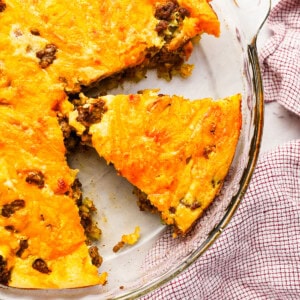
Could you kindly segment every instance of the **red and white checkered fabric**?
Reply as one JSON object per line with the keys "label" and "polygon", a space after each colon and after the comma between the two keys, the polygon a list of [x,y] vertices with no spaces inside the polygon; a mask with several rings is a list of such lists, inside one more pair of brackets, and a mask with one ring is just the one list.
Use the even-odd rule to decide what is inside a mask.
{"label": "red and white checkered fabric", "polygon": [[268,19],[268,25],[273,34],[266,45],[263,48],[260,54],[260,58],[262,69],[264,89],[265,89],[265,102],[277,101],[291,111],[300,115],[300,0],[281,0],[274,8],[271,12]]}
{"label": "red and white checkered fabric", "polygon": [[142,298],[142,299],[183,300],[229,300],[233,299],[244,300],[263,300],[271,299],[286,300],[300,300],[300,140],[290,142],[268,153],[262,155],[253,176],[253,179],[239,208],[226,229],[217,240],[198,261],[191,266],[184,272],[164,286]]}
{"label": "red and white checkered fabric", "polygon": [[[262,155],[259,160],[250,185],[240,206],[226,229],[212,246],[207,250],[203,256],[185,271],[164,286],[143,297],[144,300],[156,299],[169,300],[236,300],[287,300],[300,300],[300,140],[290,142]],[[261,52],[261,58],[266,102],[277,101],[293,112],[300,115],[300,0],[282,0],[274,7],[267,22],[274,33]]]}

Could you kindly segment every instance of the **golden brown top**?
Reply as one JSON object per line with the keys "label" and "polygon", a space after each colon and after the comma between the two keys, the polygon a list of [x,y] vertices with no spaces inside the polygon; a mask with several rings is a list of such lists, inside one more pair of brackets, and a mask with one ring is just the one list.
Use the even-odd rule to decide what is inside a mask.
{"label": "golden brown top", "polygon": [[151,203],[158,209],[167,224],[174,224],[181,233],[186,232],[214,199],[221,187],[234,155],[241,127],[241,95],[236,95],[217,101],[206,99],[190,101],[177,96],[167,96],[159,95],[154,91],[146,91],[142,94],[132,95],[105,96],[100,99],[105,102],[107,110],[103,115],[100,122],[92,125],[89,131],[92,136],[93,145],[101,156],[105,158],[108,163],[112,163],[119,173],[146,194]]}

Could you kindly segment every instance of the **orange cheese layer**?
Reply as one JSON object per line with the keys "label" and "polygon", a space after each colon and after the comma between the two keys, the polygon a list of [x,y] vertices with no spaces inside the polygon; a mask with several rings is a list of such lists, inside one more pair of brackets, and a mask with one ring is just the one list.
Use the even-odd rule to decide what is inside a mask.
{"label": "orange cheese layer", "polygon": [[91,125],[90,129],[93,145],[101,156],[114,165],[118,172],[146,194],[151,203],[159,210],[166,224],[174,224],[183,234],[187,231],[213,200],[218,192],[228,171],[235,152],[241,126],[241,96],[237,95],[216,101],[209,99],[189,101],[177,96],[172,97],[159,95],[154,91],[146,91],[142,94],[132,95],[107,96],[100,98],[106,102],[107,109],[102,118],[101,122]]}
{"label": "orange cheese layer", "polygon": [[[64,288],[105,283],[105,275],[99,276],[97,268],[91,264],[76,204],[70,196],[72,184],[77,171],[70,169],[66,161],[62,133],[56,117],[58,112],[66,113],[72,109],[72,105],[68,102],[66,91],[78,91],[80,87],[124,69],[141,63],[145,58],[148,48],[161,48],[164,42],[155,30],[158,20],[153,16],[158,1],[143,0],[101,1],[81,1],[1,0],[0,16],[0,188],[0,257],[6,261],[11,274],[8,284],[4,279],[0,278],[1,283],[17,287],[42,288]],[[216,16],[205,0],[181,2],[182,6],[190,9],[191,15],[182,29],[182,36],[178,36],[174,48],[192,37],[205,31],[217,35],[219,26]],[[46,262],[51,272],[45,274],[32,268],[33,260],[40,259]],[[5,207],[16,200],[23,202],[21,207],[9,216],[4,213]],[[28,179],[32,173],[42,178],[43,184],[33,183]],[[26,239],[28,246],[20,255],[20,243]],[[204,15],[196,11],[201,3]]]}
{"label": "orange cheese layer", "polygon": [[[11,106],[0,106],[0,141],[0,184],[1,188],[0,207],[2,211],[0,218],[0,255],[6,259],[9,268],[12,267],[11,286],[19,287],[52,288],[82,286],[101,283],[96,267],[91,264],[85,242],[86,238],[80,220],[77,207],[73,199],[67,196],[77,172],[69,168],[66,162],[62,134],[59,126],[56,117],[47,115],[36,118],[14,110]],[[3,208],[16,200],[24,200],[24,206],[8,216],[4,215]],[[32,268],[32,264],[35,259],[43,259],[51,270],[51,274],[44,274]],[[42,174],[43,182],[42,186],[28,181],[29,174]],[[20,255],[16,255],[20,248],[20,240],[28,240],[28,248]],[[85,276],[86,272],[90,276]]]}
{"label": "orange cheese layer", "polygon": [[[78,90],[81,85],[85,85],[100,78],[106,77],[129,67],[142,63],[150,48],[160,49],[165,43],[157,33],[155,29],[159,21],[154,17],[156,7],[160,4],[168,1],[139,0],[105,1],[63,1],[8,0],[6,9],[0,15],[1,35],[8,34],[10,39],[3,50],[2,56],[19,58],[23,64],[38,64],[39,60],[36,56],[37,52],[45,48],[47,44],[53,44],[57,47],[56,58],[51,66],[47,68],[47,74],[57,82],[62,83],[67,90]],[[170,49],[174,50],[195,36],[204,32],[219,36],[219,22],[209,3],[205,0],[185,0],[178,3],[189,10],[191,16],[185,18],[180,32],[170,43]],[[7,69],[14,67],[21,71],[20,60],[16,59],[10,62],[17,65],[7,65]]]}

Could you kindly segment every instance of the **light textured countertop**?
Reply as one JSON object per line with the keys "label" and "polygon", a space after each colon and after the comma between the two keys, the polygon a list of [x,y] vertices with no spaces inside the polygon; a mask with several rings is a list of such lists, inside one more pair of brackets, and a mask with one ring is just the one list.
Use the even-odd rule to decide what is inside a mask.
{"label": "light textured countertop", "polygon": [[[284,108],[284,107],[276,102],[269,103],[265,103],[265,108],[264,127],[260,153],[262,153],[275,148],[280,145],[291,140],[300,139],[300,117]],[[265,23],[258,37],[258,50],[260,50],[266,42],[270,34],[267,23]],[[280,1],[277,0],[272,0],[272,8]]]}

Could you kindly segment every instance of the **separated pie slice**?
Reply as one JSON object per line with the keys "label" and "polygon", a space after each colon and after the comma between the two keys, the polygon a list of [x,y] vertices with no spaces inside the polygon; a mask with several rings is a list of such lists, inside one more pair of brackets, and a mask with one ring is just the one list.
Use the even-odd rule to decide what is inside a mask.
{"label": "separated pie slice", "polygon": [[190,101],[178,96],[172,96],[162,95],[153,90],[147,90],[139,94],[110,96],[106,96],[95,99],[81,98],[83,104],[78,106],[76,110],[70,114],[70,123],[80,135],[86,136],[87,131],[91,138],[91,142],[97,151],[108,163],[112,163],[120,175],[124,177],[139,190],[141,207],[147,206],[160,213],[165,224],[174,225],[176,233],[185,234],[218,194],[233,159],[239,137],[242,120],[241,111],[241,98],[239,94],[215,101],[211,99],[205,99]]}

